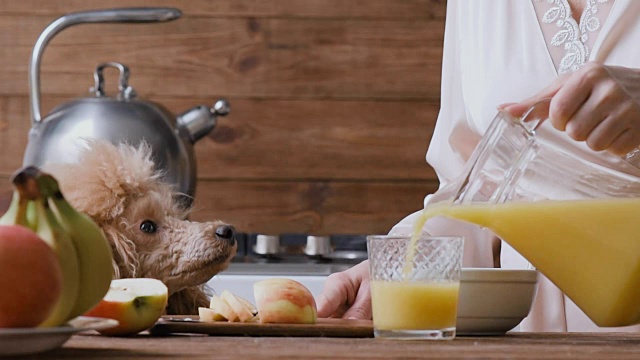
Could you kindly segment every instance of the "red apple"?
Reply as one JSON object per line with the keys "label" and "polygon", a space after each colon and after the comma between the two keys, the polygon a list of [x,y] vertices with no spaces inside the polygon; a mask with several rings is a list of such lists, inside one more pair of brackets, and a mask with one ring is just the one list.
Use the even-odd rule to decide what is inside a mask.
{"label": "red apple", "polygon": [[0,230],[0,288],[2,292],[0,299],[0,328],[9,327],[35,327],[48,317],[59,297],[62,287],[62,275],[59,263],[56,255],[49,245],[44,242],[38,235],[26,227],[15,225],[1,225]]}
{"label": "red apple", "polygon": [[148,278],[113,279],[110,288],[106,295],[95,307],[84,315],[89,316],[116,319],[120,324],[116,327],[100,330],[101,334],[115,336],[126,336],[136,334],[153,326],[164,312],[168,299],[168,289],[160,280]]}
{"label": "red apple", "polygon": [[305,286],[298,282],[290,279],[282,278],[272,278],[256,282],[253,287],[256,304],[259,318],[261,323],[301,323],[312,324],[316,322],[317,316],[317,310],[315,301],[313,295]]}

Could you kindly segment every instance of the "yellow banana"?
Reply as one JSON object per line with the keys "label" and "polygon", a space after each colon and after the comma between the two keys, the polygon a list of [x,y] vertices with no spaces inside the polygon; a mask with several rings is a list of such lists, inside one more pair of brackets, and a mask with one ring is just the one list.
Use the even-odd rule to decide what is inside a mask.
{"label": "yellow banana", "polygon": [[0,219],[0,225],[20,225],[27,226],[27,222],[26,215],[28,204],[28,200],[23,196],[16,190],[14,190],[11,205]]}
{"label": "yellow banana", "polygon": [[53,327],[62,325],[68,320],[78,297],[80,273],[77,252],[69,236],[57,220],[47,201],[49,189],[34,178],[30,178],[25,184],[16,186],[26,193],[34,204],[26,210],[34,212],[35,226],[34,231],[53,249],[57,256],[60,264],[63,276],[62,293],[49,317],[42,322],[38,327]]}
{"label": "yellow banana", "polygon": [[63,324],[68,320],[72,318],[71,314],[79,294],[79,285],[80,275],[77,255],[72,241],[57,221],[54,214],[48,207],[44,199],[35,201],[35,207],[37,222],[37,234],[54,249],[58,257],[63,276],[63,288],[61,296],[50,315],[39,327],[48,327],[59,326]]}
{"label": "yellow banana", "polygon": [[21,185],[26,181],[26,177],[20,172],[13,176],[12,181],[14,184],[14,190],[12,200],[10,206],[0,219],[0,225],[19,225],[28,226],[27,209],[29,206],[29,200],[23,192],[24,186]]}
{"label": "yellow banana", "polygon": [[85,214],[74,209],[66,200],[60,191],[57,181],[51,175],[43,173],[39,176],[42,182],[46,182],[51,192],[49,203],[54,210],[60,223],[69,236],[74,245],[78,255],[80,272],[79,295],[70,316],[74,317],[84,314],[100,302],[108,291],[113,278],[112,251],[103,232],[93,220]]}

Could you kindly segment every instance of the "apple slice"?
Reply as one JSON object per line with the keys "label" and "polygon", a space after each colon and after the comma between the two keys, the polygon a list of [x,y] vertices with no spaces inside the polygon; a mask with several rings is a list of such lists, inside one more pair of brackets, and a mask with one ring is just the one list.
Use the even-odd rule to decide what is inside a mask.
{"label": "apple slice", "polygon": [[253,305],[247,300],[239,296],[232,293],[228,290],[224,290],[219,297],[223,300],[230,306],[238,317],[241,322],[246,322],[252,319],[256,315],[257,311]]}
{"label": "apple slice", "polygon": [[239,319],[238,315],[228,303],[223,299],[217,295],[213,295],[210,302],[210,308],[222,315],[226,319],[230,322],[237,322]]}
{"label": "apple slice", "polygon": [[305,286],[298,282],[290,279],[282,278],[271,278],[254,283],[253,289],[259,317],[261,323],[299,323],[312,324],[316,322],[317,316],[317,310],[315,301],[313,295]]}
{"label": "apple slice", "polygon": [[203,307],[199,307],[198,310],[199,315],[199,319],[202,321],[210,322],[219,321],[226,321],[226,318],[219,313],[215,310],[210,308]]}
{"label": "apple slice", "polygon": [[103,299],[92,309],[84,315],[89,316],[116,319],[120,324],[116,327],[98,331],[103,335],[122,336],[133,335],[149,328],[157,321],[164,312],[168,299],[168,289],[160,280],[149,278],[129,278],[112,280],[109,290]]}
{"label": "apple slice", "polygon": [[259,322],[259,318],[257,309],[255,305],[254,305],[249,301],[239,296],[234,294],[237,299],[241,302],[246,309],[252,313],[252,317],[247,320],[246,322]]}

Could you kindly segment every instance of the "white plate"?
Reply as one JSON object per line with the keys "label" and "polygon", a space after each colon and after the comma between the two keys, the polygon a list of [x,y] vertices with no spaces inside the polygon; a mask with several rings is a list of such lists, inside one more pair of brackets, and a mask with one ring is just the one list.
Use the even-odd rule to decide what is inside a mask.
{"label": "white plate", "polygon": [[63,345],[73,334],[89,330],[98,330],[113,327],[118,325],[118,321],[111,319],[81,316],[72,320],[65,326],[46,328],[0,328],[0,356],[34,354],[54,349]]}

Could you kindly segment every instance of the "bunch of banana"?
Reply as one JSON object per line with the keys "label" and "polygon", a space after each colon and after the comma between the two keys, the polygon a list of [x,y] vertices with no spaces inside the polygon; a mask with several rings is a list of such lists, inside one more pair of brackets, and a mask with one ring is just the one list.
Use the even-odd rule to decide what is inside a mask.
{"label": "bunch of banana", "polygon": [[29,227],[41,237],[57,254],[63,272],[63,287],[62,294],[48,319],[38,326],[43,327],[60,326],[69,320],[85,313],[98,303],[108,291],[113,275],[111,249],[102,231],[92,219],[72,207],[64,198],[54,177],[31,166],[19,170],[13,177],[14,190],[13,199],[9,209],[0,219],[0,225],[9,224],[17,224]]}

